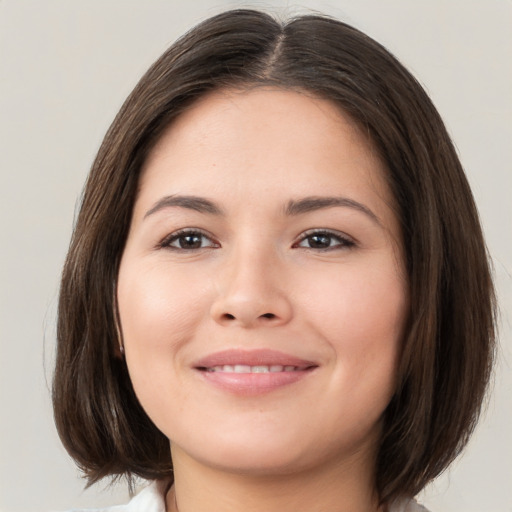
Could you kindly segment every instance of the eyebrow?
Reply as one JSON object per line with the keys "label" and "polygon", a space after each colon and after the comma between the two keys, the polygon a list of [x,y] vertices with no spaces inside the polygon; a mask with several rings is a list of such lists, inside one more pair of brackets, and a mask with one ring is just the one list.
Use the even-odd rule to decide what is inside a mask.
{"label": "eyebrow", "polygon": [[297,200],[293,200],[289,201],[285,209],[285,215],[294,216],[322,209],[334,207],[346,207],[354,209],[366,215],[374,222],[381,226],[382,225],[377,215],[366,206],[352,199],[344,197],[334,197],[312,196]]}
{"label": "eyebrow", "polygon": [[[290,200],[286,206],[284,212],[286,216],[295,216],[322,209],[336,207],[346,207],[354,209],[366,215],[374,222],[381,226],[379,218],[366,206],[350,198],[342,197],[311,196],[303,198],[299,200]],[[222,208],[212,201],[205,198],[196,196],[170,195],[162,198],[155,203],[144,215],[144,219],[163,209],[171,207],[179,207],[217,216],[224,215]]]}
{"label": "eyebrow", "polygon": [[213,202],[205,198],[194,196],[172,195],[170,196],[166,196],[157,201],[144,215],[144,219],[153,214],[163,209],[170,207],[179,207],[188,209],[203,213],[217,215],[223,215],[223,210]]}

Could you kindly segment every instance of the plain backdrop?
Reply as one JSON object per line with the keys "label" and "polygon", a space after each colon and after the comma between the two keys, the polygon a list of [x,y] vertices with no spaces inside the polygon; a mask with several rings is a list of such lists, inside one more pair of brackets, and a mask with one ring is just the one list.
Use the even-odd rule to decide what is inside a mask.
{"label": "plain backdrop", "polygon": [[197,22],[228,8],[247,6],[263,8],[282,16],[317,10],[351,23],[384,44],[418,77],[437,105],[455,142],[475,193],[494,266],[501,310],[500,348],[494,388],[486,413],[464,455],[419,498],[434,512],[512,512],[512,171],[512,2],[508,0],[363,0],[238,2],[207,0],[180,1],[150,0],[0,0],[0,223],[1,240],[0,291],[0,512],[48,511],[122,503],[128,499],[126,487],[98,485],[84,492],[84,482],[60,444],[53,424],[50,397],[59,275],[70,236],[76,205],[85,177],[103,136],[120,105],[145,70],[172,41]]}

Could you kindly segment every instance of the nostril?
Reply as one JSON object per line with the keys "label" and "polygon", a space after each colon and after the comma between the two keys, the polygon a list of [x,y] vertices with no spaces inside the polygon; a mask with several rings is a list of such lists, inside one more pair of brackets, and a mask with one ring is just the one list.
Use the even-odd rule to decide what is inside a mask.
{"label": "nostril", "polygon": [[270,319],[271,319],[275,318],[275,314],[271,313],[267,313],[260,316]]}
{"label": "nostril", "polygon": [[227,313],[223,316],[227,319],[230,320],[234,320],[235,318],[235,316],[231,314]]}

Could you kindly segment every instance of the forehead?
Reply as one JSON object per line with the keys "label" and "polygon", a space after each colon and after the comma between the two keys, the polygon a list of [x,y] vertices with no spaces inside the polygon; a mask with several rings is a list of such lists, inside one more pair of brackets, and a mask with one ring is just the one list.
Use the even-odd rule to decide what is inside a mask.
{"label": "forehead", "polygon": [[293,146],[297,149],[296,143],[298,139],[307,137],[314,143],[322,139],[324,145],[334,141],[337,146],[343,141],[347,144],[356,146],[377,160],[377,155],[371,142],[354,121],[332,101],[314,96],[307,91],[285,89],[274,87],[256,87],[249,89],[223,89],[209,93],[196,101],[183,113],[174,120],[157,142],[146,160],[144,168],[150,166],[153,160],[172,145],[193,144],[195,148],[199,149],[206,145],[230,144],[247,142],[256,149],[256,143],[267,142],[269,146],[279,144],[284,148]]}
{"label": "forehead", "polygon": [[169,126],[150,153],[143,168],[139,190],[141,199],[161,193],[214,194],[227,198],[236,194],[238,198],[259,193],[262,200],[268,197],[275,198],[278,190],[284,195],[323,195],[335,192],[356,195],[355,199],[366,200],[373,195],[389,206],[393,201],[385,179],[386,171],[371,143],[354,122],[332,102],[303,92],[261,87],[248,90],[220,90],[205,96],[195,103]]}

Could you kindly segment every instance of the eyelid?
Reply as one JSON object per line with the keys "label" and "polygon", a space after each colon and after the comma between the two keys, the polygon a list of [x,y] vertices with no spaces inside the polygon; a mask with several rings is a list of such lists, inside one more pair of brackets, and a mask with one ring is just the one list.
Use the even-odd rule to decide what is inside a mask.
{"label": "eyelid", "polygon": [[356,246],[357,244],[356,240],[352,237],[343,232],[337,230],[324,228],[314,228],[309,230],[302,232],[293,244],[292,247],[294,248],[298,248],[300,243],[307,239],[310,236],[317,234],[325,234],[333,238],[337,239],[341,243],[335,246],[322,249],[309,248],[305,247],[303,248],[319,251],[326,251],[331,250],[337,248],[350,248]]}
{"label": "eyelid", "polygon": [[[181,251],[185,252],[188,251],[197,251],[203,249],[209,249],[216,248],[220,247],[220,245],[211,234],[204,230],[199,228],[189,227],[191,228],[182,228],[172,232],[165,236],[157,245],[156,249],[167,249]],[[186,235],[190,235],[193,234],[200,235],[209,240],[212,244],[212,245],[195,249],[191,249],[179,248],[171,246],[170,244],[181,236]]]}
{"label": "eyelid", "polygon": [[[200,228],[191,227],[187,228],[181,228],[166,235],[156,246],[157,249],[167,249],[181,251],[196,251],[203,249],[219,248],[220,244],[215,239],[213,235]],[[343,232],[337,230],[324,228],[314,228],[305,231],[300,234],[292,244],[292,248],[299,248],[299,244],[311,236],[318,234],[324,234],[340,242],[332,247],[322,248],[312,248],[302,247],[305,249],[309,249],[317,251],[326,251],[338,248],[350,248],[358,244],[351,236]],[[192,249],[174,247],[169,244],[185,235],[190,235],[192,234],[199,235],[207,239],[212,243],[208,246]]]}

